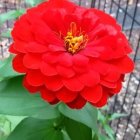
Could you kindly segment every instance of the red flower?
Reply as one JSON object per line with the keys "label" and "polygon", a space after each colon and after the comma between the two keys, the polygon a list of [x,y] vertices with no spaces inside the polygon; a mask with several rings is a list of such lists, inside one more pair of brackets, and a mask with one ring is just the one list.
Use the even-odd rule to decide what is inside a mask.
{"label": "red flower", "polygon": [[120,91],[124,75],[132,71],[134,66],[132,60],[127,55],[132,51],[125,36],[121,31],[121,27],[117,24],[115,19],[101,11],[94,9],[85,9],[65,0],[50,0],[49,2],[45,2],[36,7],[29,9],[15,24],[12,34],[14,41],[9,50],[16,55],[13,61],[13,66],[16,71],[21,73],[25,73],[24,82],[24,86],[31,92],[40,92],[42,98],[52,104],[58,103],[60,101],[65,103],[72,108],[80,108],[84,106],[86,102],[88,102],[97,107],[101,107],[107,103],[108,98]]}

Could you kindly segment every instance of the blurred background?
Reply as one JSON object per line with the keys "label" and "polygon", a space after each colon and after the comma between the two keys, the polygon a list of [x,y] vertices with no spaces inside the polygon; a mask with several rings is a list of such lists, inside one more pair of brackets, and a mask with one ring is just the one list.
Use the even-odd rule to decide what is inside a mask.
{"label": "blurred background", "polygon": [[[70,0],[82,6],[89,8],[91,7],[94,8],[94,7],[103,11],[110,14],[112,16],[117,19],[118,23],[122,25],[122,29],[123,31],[126,35],[134,51],[131,55],[131,58],[134,60],[135,64],[135,70],[130,74],[126,76],[123,88],[120,94],[113,97],[109,102],[108,106],[109,106],[106,111],[106,114],[119,113],[123,113],[128,115],[124,117],[117,120],[112,121],[110,124],[114,131],[115,132],[116,140],[140,140],[140,0]],[[13,24],[16,18],[22,14],[23,14],[25,9],[35,5],[35,4],[39,3],[44,0],[0,0],[0,60],[1,60],[9,56],[7,49],[10,44],[11,40],[10,36],[10,32],[13,26]]]}

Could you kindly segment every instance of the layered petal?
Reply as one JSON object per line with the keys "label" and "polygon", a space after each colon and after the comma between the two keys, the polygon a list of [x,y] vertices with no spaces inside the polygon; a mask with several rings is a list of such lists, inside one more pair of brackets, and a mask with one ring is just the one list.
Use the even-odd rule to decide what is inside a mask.
{"label": "layered petal", "polygon": [[18,72],[22,73],[26,73],[27,72],[27,68],[25,67],[23,63],[23,59],[24,55],[22,54],[18,54],[20,55],[16,55],[14,58],[12,63],[13,65],[14,70],[16,70]]}
{"label": "layered petal", "polygon": [[84,85],[89,87],[93,87],[99,83],[100,81],[100,77],[99,73],[98,73],[95,71],[89,71],[89,72],[82,74],[78,77],[79,81],[84,84]]}
{"label": "layered petal", "polygon": [[40,69],[43,74],[47,76],[52,76],[57,75],[58,72],[57,71],[55,66],[47,63],[46,62],[42,62],[40,65]]}
{"label": "layered petal", "polygon": [[44,87],[44,88],[41,89],[41,97],[48,102],[54,102],[56,99],[56,97],[54,93],[48,90]]}
{"label": "layered petal", "polygon": [[60,90],[63,86],[63,84],[62,80],[60,76],[55,76],[49,77],[50,76],[46,77],[45,78],[45,84],[46,88],[50,90],[51,91],[56,91]]}
{"label": "layered petal", "polygon": [[27,81],[25,77],[23,80],[23,84],[25,88],[29,90],[29,92],[33,93],[37,93],[39,90],[40,92],[41,86],[31,86]]}
{"label": "layered petal", "polygon": [[102,93],[103,91],[102,98],[96,103],[89,102],[91,103],[91,104],[95,106],[100,108],[101,107],[102,107],[107,104],[108,96],[108,95],[107,91],[103,90]]}
{"label": "layered petal", "polygon": [[62,88],[62,89],[58,91],[55,93],[57,98],[61,101],[65,103],[67,103],[71,102],[77,98],[78,94],[78,92],[74,92],[69,90],[65,88]]}
{"label": "layered petal", "polygon": [[47,51],[49,49],[47,48],[48,46],[43,45],[36,42],[31,42],[27,44],[26,45],[25,49],[27,52],[36,53],[43,53]]}
{"label": "layered petal", "polygon": [[61,54],[61,55],[58,59],[59,64],[64,66],[69,67],[73,65],[72,56],[68,53],[65,53]]}
{"label": "layered petal", "polygon": [[39,54],[27,53],[24,55],[23,62],[23,63],[26,68],[33,69],[39,69],[40,68],[40,64],[42,61],[42,56]]}
{"label": "layered petal", "polygon": [[81,96],[86,100],[89,102],[94,103],[96,103],[100,101],[103,95],[102,91],[102,87],[99,85],[96,86],[91,88],[86,88],[81,92]]}
{"label": "layered petal", "polygon": [[66,0],[60,0],[58,1],[54,0],[50,0],[47,5],[47,8],[51,8],[49,9],[53,8],[57,9],[60,10],[58,9],[63,9],[67,11],[69,13],[73,12],[76,7],[77,6],[73,3],[69,2]]}
{"label": "layered petal", "polygon": [[86,100],[80,96],[77,96],[77,98],[71,102],[66,104],[68,105],[68,106],[73,109],[80,109],[86,104]]}
{"label": "layered petal", "polygon": [[77,77],[73,77],[71,78],[67,79],[69,78],[63,79],[63,83],[65,87],[71,91],[80,91],[84,88],[84,84],[83,84],[79,81]]}
{"label": "layered petal", "polygon": [[70,78],[74,76],[75,74],[74,70],[70,67],[65,67],[61,65],[57,65],[56,69],[57,69],[58,74],[66,78]]}
{"label": "layered petal", "polygon": [[25,41],[25,42],[32,41],[34,39],[33,35],[31,31],[30,25],[27,20],[26,15],[23,15],[15,24],[14,26],[16,27],[11,31],[13,32],[11,32],[14,39],[14,40],[18,40]]}
{"label": "layered petal", "polygon": [[29,85],[34,86],[40,86],[44,85],[45,81],[44,79],[44,75],[38,70],[32,70],[28,71],[25,78],[29,84]]}
{"label": "layered petal", "polygon": [[124,58],[120,58],[120,59],[115,61],[115,60],[110,63],[122,74],[131,72],[134,68],[134,62],[127,56],[122,57]]}

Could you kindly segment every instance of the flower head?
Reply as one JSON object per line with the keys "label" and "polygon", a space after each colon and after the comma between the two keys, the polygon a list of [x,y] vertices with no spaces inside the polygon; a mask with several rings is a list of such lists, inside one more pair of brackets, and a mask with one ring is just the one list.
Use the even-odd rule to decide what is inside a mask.
{"label": "flower head", "polygon": [[23,85],[32,93],[40,92],[42,98],[51,104],[55,104],[60,101],[63,102],[72,108],[81,108],[88,102],[97,107],[101,107],[105,105],[109,97],[119,92],[122,86],[122,82],[125,74],[131,72],[133,69],[134,65],[131,59],[127,56],[131,51],[130,46],[125,36],[121,31],[121,27],[117,24],[115,19],[101,11],[94,9],[87,9],[76,5],[66,0],[50,0],[49,2],[45,2],[35,7],[28,10],[15,24],[15,26],[12,32],[13,39],[13,43],[10,47],[10,52],[14,53],[15,57],[13,61],[13,68],[18,72],[25,73]]}

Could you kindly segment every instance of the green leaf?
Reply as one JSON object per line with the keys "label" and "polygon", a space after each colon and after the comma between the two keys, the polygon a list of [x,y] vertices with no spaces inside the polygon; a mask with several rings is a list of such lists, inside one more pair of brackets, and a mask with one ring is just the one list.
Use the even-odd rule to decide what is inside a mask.
{"label": "green leaf", "polygon": [[26,117],[12,116],[4,115],[0,115],[0,140],[6,140],[8,136],[18,123]]}
{"label": "green leaf", "polygon": [[99,140],[109,140],[111,139],[106,136],[102,134],[99,134],[98,137]]}
{"label": "green leaf", "polygon": [[104,116],[100,110],[98,110],[98,118],[99,122],[103,123],[102,124],[106,121],[106,117]]}
{"label": "green leaf", "polygon": [[97,135],[95,133],[94,136],[92,140],[99,140]]}
{"label": "green leaf", "polygon": [[6,59],[0,61],[0,81],[6,78],[17,77],[15,76],[22,75],[18,73],[13,70],[12,65],[12,57],[11,56]]}
{"label": "green leaf", "polygon": [[8,136],[11,132],[16,127],[19,122],[21,122],[21,120],[22,120],[26,117],[21,116],[23,117],[19,116],[14,116],[4,115],[0,115],[0,140],[6,140]]}
{"label": "green leaf", "polygon": [[111,140],[115,140],[114,132],[112,128],[108,125],[106,125],[108,124],[104,125],[104,129],[106,133],[107,133]]}
{"label": "green leaf", "polygon": [[98,135],[96,134],[95,133],[92,140],[110,140],[110,138],[109,138],[105,135],[101,133],[98,133]]}
{"label": "green leaf", "polygon": [[23,120],[15,129],[8,138],[7,140],[63,140],[63,135],[61,131],[61,130],[55,128],[54,126],[55,120],[43,120],[32,118],[27,118]]}
{"label": "green leaf", "polygon": [[107,105],[103,107],[99,110],[108,111],[109,109],[109,108]]}
{"label": "green leaf", "polygon": [[118,113],[113,113],[109,118],[108,120],[110,121],[113,120],[123,117],[125,117],[130,116],[128,114]]}
{"label": "green leaf", "polygon": [[10,128],[11,126],[10,130],[11,129],[12,132],[16,126],[24,119],[27,117],[23,116],[16,116],[4,115],[6,118],[11,124]]}
{"label": "green leaf", "polygon": [[98,132],[97,121],[97,111],[94,107],[89,104],[85,104],[87,105],[83,108],[79,110],[74,109],[70,109],[70,108],[63,104],[60,104],[59,107],[59,111],[65,116],[69,118],[84,124],[92,129],[93,129],[93,131],[97,133]]}
{"label": "green leaf", "polygon": [[58,117],[60,115],[58,111],[55,106],[52,106],[42,100],[40,96],[38,94],[36,95],[32,95],[30,94],[23,88],[22,83],[22,76],[20,76],[1,82],[0,83],[0,114],[14,115],[17,116],[29,116],[37,118],[45,119],[49,119]]}
{"label": "green leaf", "polygon": [[2,136],[4,137],[0,137],[0,140],[7,140],[7,136]]}
{"label": "green leaf", "polygon": [[34,6],[35,6],[40,3],[44,1],[42,0],[26,0],[26,3],[33,7]]}
{"label": "green leaf", "polygon": [[11,10],[5,13],[0,14],[0,25],[1,25],[8,20],[16,19],[17,18],[22,15],[25,11],[24,9],[21,9],[17,10]]}
{"label": "green leaf", "polygon": [[92,130],[90,128],[83,124],[68,118],[65,118],[64,124],[67,132],[68,134],[71,139],[72,140],[79,140],[77,139],[82,140],[92,140]]}
{"label": "green leaf", "polygon": [[11,123],[5,116],[1,115],[0,116],[0,140],[2,139],[6,139],[9,134],[11,131]]}
{"label": "green leaf", "polygon": [[63,136],[63,140],[71,140],[69,136],[65,130],[62,130]]}

